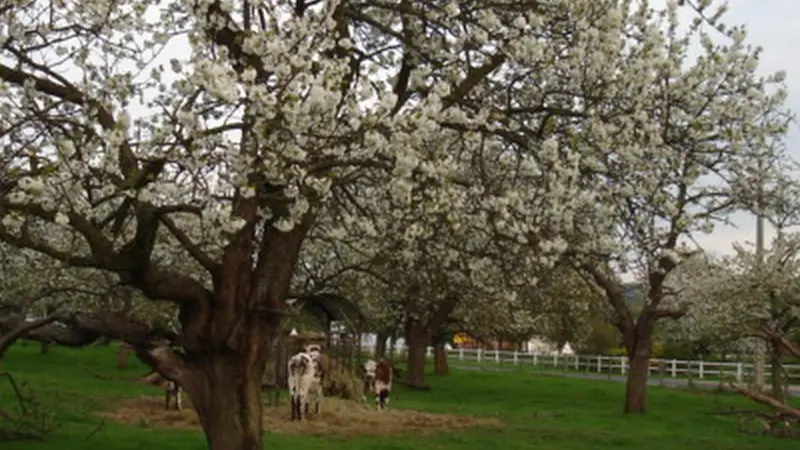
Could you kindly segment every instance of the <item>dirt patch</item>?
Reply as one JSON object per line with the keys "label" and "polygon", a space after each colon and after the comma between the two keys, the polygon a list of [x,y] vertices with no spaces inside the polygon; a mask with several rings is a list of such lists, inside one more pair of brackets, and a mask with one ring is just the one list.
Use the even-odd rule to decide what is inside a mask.
{"label": "dirt patch", "polygon": [[[489,427],[498,427],[502,425],[498,419],[428,413],[414,410],[392,409],[385,411],[378,411],[359,402],[327,397],[322,404],[319,416],[314,415],[306,422],[290,422],[290,409],[288,403],[277,407],[265,406],[263,421],[265,430],[278,434],[335,435],[349,437],[361,435],[381,435],[399,433],[432,433],[478,426]],[[113,411],[102,412],[97,414],[119,422],[129,423],[149,428],[200,429],[199,421],[195,412],[191,407],[185,407],[183,411],[165,410],[162,397],[147,396],[133,399],[122,400]]]}

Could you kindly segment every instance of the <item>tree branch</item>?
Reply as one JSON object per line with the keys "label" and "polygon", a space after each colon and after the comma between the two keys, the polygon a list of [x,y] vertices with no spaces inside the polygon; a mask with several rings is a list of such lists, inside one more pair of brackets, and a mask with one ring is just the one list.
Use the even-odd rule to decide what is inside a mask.
{"label": "tree branch", "polygon": [[[37,91],[79,106],[96,110],[98,123],[106,130],[111,130],[116,126],[116,122],[110,111],[98,101],[91,99],[71,84],[58,84],[50,80],[33,75],[24,71],[12,68],[0,63],[0,79],[18,86],[23,86],[26,80],[32,80]],[[126,139],[120,147],[120,168],[123,176],[127,176],[136,169],[136,159]]]}
{"label": "tree branch", "polygon": [[160,219],[167,229],[175,238],[187,252],[213,276],[214,276],[218,269],[218,264],[194,242],[191,239],[185,232],[178,227],[170,217],[163,215],[161,215]]}
{"label": "tree branch", "polygon": [[770,407],[790,416],[800,419],[800,409],[794,408],[775,399],[766,395],[749,389],[741,385],[734,383],[730,383],[730,388],[737,392],[738,392],[746,397],[759,403]]}
{"label": "tree branch", "polygon": [[675,319],[679,319],[688,313],[688,309],[685,307],[678,309],[658,309],[653,312],[654,319],[669,318]]}
{"label": "tree branch", "polygon": [[594,282],[603,290],[617,317],[616,326],[624,333],[631,331],[635,325],[634,319],[628,306],[625,300],[625,293],[621,285],[599,269],[594,264],[588,263],[579,264],[579,269],[589,274]]}
{"label": "tree branch", "polygon": [[[0,360],[2,360],[4,355],[10,346],[21,337],[35,330],[51,324],[61,318],[58,316],[55,315],[31,322],[23,321],[23,325],[17,327],[8,332],[0,334]],[[0,322],[0,331],[2,331],[3,326]]]}

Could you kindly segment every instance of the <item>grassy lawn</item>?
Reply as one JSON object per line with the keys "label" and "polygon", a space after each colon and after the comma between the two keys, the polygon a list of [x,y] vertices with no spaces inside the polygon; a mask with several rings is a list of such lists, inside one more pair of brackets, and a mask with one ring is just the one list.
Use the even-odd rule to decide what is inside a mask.
{"label": "grassy lawn", "polygon": [[[636,417],[621,415],[623,384],[540,376],[523,372],[463,372],[440,378],[430,377],[431,392],[408,391],[396,386],[391,407],[443,413],[496,417],[503,422],[502,428],[475,428],[426,436],[416,433],[392,436],[322,437],[267,434],[265,448],[302,450],[307,449],[389,450],[414,449],[503,449],[577,450],[600,449],[693,449],[718,450],[797,449],[797,441],[749,436],[736,433],[736,418],[710,415],[716,410],[733,407],[754,409],[750,402],[733,395],[719,395],[652,387],[649,392],[650,414]],[[146,449],[173,450],[206,449],[201,431],[170,431],[104,421],[91,412],[110,407],[120,399],[145,395],[161,396],[159,389],[117,379],[141,375],[147,371],[132,356],[130,370],[115,370],[115,347],[78,349],[53,348],[47,355],[38,355],[38,345],[29,344],[13,347],[0,368],[12,372],[18,381],[26,381],[39,393],[44,403],[56,413],[61,426],[47,442],[1,443],[2,450],[82,450],[90,448],[113,450]],[[11,395],[9,385],[4,381],[0,385],[0,405],[9,406]],[[98,373],[116,379],[112,381],[97,378]]]}

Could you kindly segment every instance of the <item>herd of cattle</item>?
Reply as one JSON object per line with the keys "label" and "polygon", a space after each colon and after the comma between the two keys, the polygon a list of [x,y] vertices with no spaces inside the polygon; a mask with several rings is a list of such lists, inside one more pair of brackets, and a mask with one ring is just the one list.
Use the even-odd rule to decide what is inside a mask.
{"label": "herd of cattle", "polygon": [[[323,380],[325,375],[324,371],[323,356],[319,345],[310,345],[288,359],[288,381],[291,403],[291,420],[303,420],[308,418],[309,406],[313,404],[316,415],[320,410],[320,405],[323,398]],[[387,408],[394,375],[394,368],[387,360],[381,359],[377,361],[368,360],[362,364],[363,395],[362,400],[366,401],[368,396],[374,394],[377,408],[382,410]],[[180,385],[173,381],[168,381],[165,390],[165,406],[168,410],[174,398],[175,409],[182,409],[182,390]]]}

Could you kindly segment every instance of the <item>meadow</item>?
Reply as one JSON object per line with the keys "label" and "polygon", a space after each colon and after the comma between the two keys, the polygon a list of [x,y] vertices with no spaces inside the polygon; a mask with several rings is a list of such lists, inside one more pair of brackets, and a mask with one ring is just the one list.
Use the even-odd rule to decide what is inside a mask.
{"label": "meadow", "polygon": [[[375,450],[434,449],[505,449],[575,450],[598,449],[671,449],[702,448],[708,450],[797,449],[797,440],[745,435],[737,431],[737,417],[715,413],[731,409],[757,409],[752,403],[735,395],[652,387],[649,392],[649,412],[642,416],[626,416],[621,413],[624,384],[612,382],[578,380],[522,372],[456,371],[448,377],[429,376],[431,392],[418,392],[395,386],[390,413],[408,410],[481,418],[486,424],[457,429],[443,423],[440,428],[421,432],[413,430],[391,434],[387,430],[373,429],[373,435],[341,435],[330,429],[308,435],[267,432],[264,448],[303,450],[322,449]],[[141,419],[124,423],[97,414],[101,411],[113,411],[118,405],[151,395],[153,404],[161,404],[162,390],[132,381],[148,371],[132,358],[128,370],[115,369],[116,350],[113,346],[76,349],[52,347],[48,354],[39,354],[39,345],[22,343],[13,347],[0,366],[0,371],[10,371],[18,382],[26,382],[36,393],[44,408],[53,412],[60,426],[46,441],[1,442],[2,450],[81,450],[93,447],[111,450],[157,449],[162,450],[199,450],[207,448],[200,430],[161,429],[155,422]],[[0,380],[0,408],[11,407],[12,393],[6,380]],[[279,419],[285,414],[287,422],[289,409],[285,399],[281,410],[274,411]]]}

